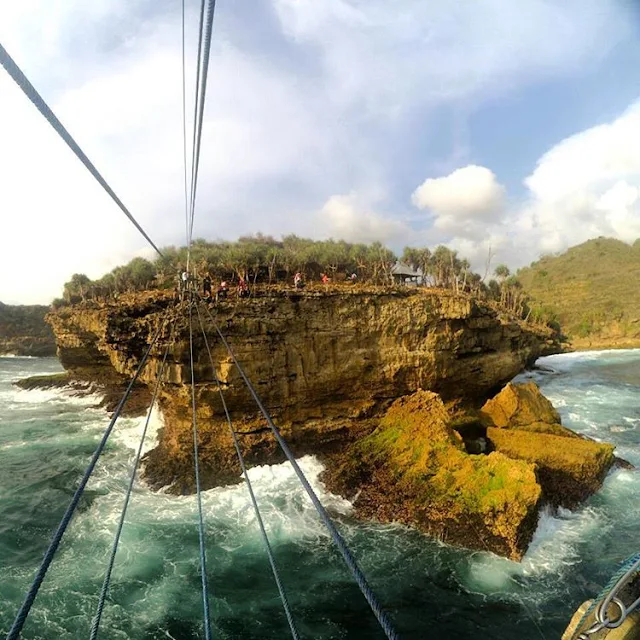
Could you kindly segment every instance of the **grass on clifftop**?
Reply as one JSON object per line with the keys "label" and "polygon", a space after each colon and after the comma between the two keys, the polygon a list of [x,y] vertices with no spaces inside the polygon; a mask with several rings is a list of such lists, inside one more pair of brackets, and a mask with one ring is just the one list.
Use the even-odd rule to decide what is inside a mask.
{"label": "grass on clifftop", "polygon": [[559,321],[565,334],[571,339],[594,340],[614,338],[640,339],[640,239],[631,246],[618,240],[607,238],[597,238],[572,248],[559,256],[545,256],[530,266],[519,271],[518,275],[525,289],[533,299],[532,308],[546,319]]}

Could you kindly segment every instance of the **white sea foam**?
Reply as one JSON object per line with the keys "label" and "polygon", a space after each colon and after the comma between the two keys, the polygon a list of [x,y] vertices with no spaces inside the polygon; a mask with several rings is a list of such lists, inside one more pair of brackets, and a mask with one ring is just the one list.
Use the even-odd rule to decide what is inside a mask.
{"label": "white sea foam", "polygon": [[9,403],[15,405],[32,404],[30,405],[57,404],[72,404],[80,406],[89,406],[97,404],[102,400],[103,396],[97,393],[81,394],[69,387],[42,389],[35,389],[27,390],[12,386],[0,392],[2,399],[2,404]]}
{"label": "white sea foam", "polygon": [[640,355],[640,349],[608,349],[604,350],[594,350],[578,351],[541,357],[537,362],[541,364],[545,364],[560,363],[564,361],[589,360],[594,360],[608,358],[621,358],[629,356],[636,356]]}
{"label": "white sea foam", "polygon": [[[120,418],[116,425],[112,436],[114,441],[133,451],[137,451],[139,446],[142,435],[147,418],[147,415],[136,418]],[[158,432],[164,425],[164,418],[157,402],[152,410],[142,451],[143,456],[157,445],[157,436]]]}
{"label": "white sea foam", "polygon": [[[283,464],[254,467],[248,471],[265,526],[272,544],[282,541],[304,540],[308,542],[326,539],[329,535],[289,462]],[[203,511],[207,527],[215,529],[217,544],[229,551],[246,546],[252,547],[261,544],[260,532],[245,482],[234,485],[207,490],[202,493]],[[101,537],[105,544],[112,538],[122,509],[123,494],[129,477],[130,467],[129,460],[113,460],[107,465],[102,465],[91,482],[91,487],[103,491],[109,488],[109,493],[98,498],[94,503],[91,510],[78,516],[76,534],[82,538]],[[139,484],[132,500],[130,519],[143,528],[169,523],[193,525],[196,507],[195,495],[177,496],[161,492],[154,492]],[[298,463],[324,506],[335,515],[349,515],[353,510],[350,502],[327,491],[318,478],[324,467],[314,456],[304,456]]]}
{"label": "white sea foam", "polygon": [[3,359],[27,359],[29,360],[38,359],[38,358],[34,356],[22,355],[7,353],[8,354],[4,354],[0,355],[0,360]]}

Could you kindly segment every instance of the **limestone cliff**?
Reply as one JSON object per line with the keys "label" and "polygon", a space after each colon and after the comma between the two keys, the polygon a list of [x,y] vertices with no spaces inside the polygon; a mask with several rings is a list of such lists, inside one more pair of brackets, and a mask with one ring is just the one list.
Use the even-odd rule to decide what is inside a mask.
{"label": "limestone cliff", "polygon": [[[422,388],[436,391],[446,400],[454,398],[486,398],[490,391],[499,388],[540,355],[560,351],[552,333],[499,315],[495,310],[467,296],[416,290],[375,291],[364,290],[303,294],[291,292],[220,303],[215,310],[217,320],[269,409],[289,420],[352,415],[356,406],[379,404]],[[116,305],[66,307],[47,316],[55,332],[61,364],[71,370],[101,369],[110,365],[120,374],[130,375],[171,300],[158,294],[123,299]],[[142,378],[148,382],[154,380],[166,340],[172,341],[169,359],[169,380],[177,386],[189,382],[188,326],[186,308],[170,310],[170,321]],[[244,414],[251,405],[248,395],[222,346],[214,339],[213,350],[218,374],[232,410]],[[210,389],[212,375],[200,333],[196,325],[196,381]]]}
{"label": "limestone cliff", "polygon": [[[248,299],[224,300],[211,310],[295,454],[314,453],[325,456],[329,464],[352,443],[365,440],[380,424],[380,418],[394,401],[422,389],[437,392],[444,400],[480,403],[538,357],[559,350],[552,333],[503,316],[491,307],[465,295],[414,289],[392,290],[353,287],[325,291],[273,291]],[[154,332],[162,326],[161,336],[142,378],[148,384],[155,380],[165,347],[169,344],[168,368],[160,399],[166,422],[157,448],[146,457],[146,478],[156,486],[170,485],[173,492],[193,491],[188,308],[157,292],[122,298],[114,305],[85,304],[61,309],[47,316],[56,335],[60,360],[73,376],[97,379],[132,373]],[[198,322],[194,311],[195,368],[202,481],[204,488],[238,480],[239,470]],[[282,461],[282,456],[256,411],[249,394],[202,310],[218,378],[241,439],[241,447],[250,465]],[[522,508],[510,514],[503,504],[503,525],[493,523],[482,507],[474,524],[486,527],[486,545],[500,553],[518,558],[530,536],[537,497],[534,490],[527,492]],[[533,473],[529,465],[497,455],[479,457],[468,469],[486,479],[508,468],[522,469],[523,480]],[[435,528],[451,541],[470,545],[469,527],[458,535],[443,515],[443,525]],[[411,517],[396,517],[410,523]]]}

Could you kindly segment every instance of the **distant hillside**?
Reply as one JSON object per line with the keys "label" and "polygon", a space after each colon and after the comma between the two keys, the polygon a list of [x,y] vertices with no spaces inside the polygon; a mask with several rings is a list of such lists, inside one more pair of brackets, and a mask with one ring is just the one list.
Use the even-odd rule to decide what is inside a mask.
{"label": "distant hillside", "polygon": [[6,305],[0,302],[0,355],[5,354],[40,356],[53,356],[56,352],[55,340],[51,329],[44,319],[49,307],[40,305],[22,306],[16,306]]}
{"label": "distant hillside", "polygon": [[517,274],[524,288],[531,295],[533,313],[547,320],[557,320],[576,347],[605,347],[640,346],[640,239],[631,246],[618,240],[607,238],[597,238],[574,247],[559,256],[544,256],[529,267],[520,270]]}

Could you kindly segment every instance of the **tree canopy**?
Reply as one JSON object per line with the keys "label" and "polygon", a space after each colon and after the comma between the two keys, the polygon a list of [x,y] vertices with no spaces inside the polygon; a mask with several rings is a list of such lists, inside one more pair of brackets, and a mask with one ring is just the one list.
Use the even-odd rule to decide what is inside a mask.
{"label": "tree canopy", "polygon": [[[191,251],[191,263],[197,276],[201,277],[207,274],[215,279],[231,281],[242,279],[252,284],[271,284],[290,281],[296,272],[301,272],[307,280],[319,280],[324,273],[334,280],[343,280],[355,272],[358,282],[379,285],[393,284],[392,270],[399,258],[379,241],[369,244],[330,239],[318,241],[289,234],[279,240],[268,235],[258,234],[240,237],[236,242],[224,241],[211,242],[203,239],[193,240]],[[469,261],[458,256],[458,252],[440,244],[433,249],[426,247],[405,247],[400,259],[420,275],[421,284],[432,287],[468,292],[496,302],[513,312],[521,315],[527,312],[527,299],[518,280],[511,275],[506,265],[498,265],[495,270],[496,279],[485,283],[480,275],[472,271]],[[57,304],[76,302],[88,299],[103,299],[126,292],[158,288],[174,288],[179,274],[187,266],[187,247],[168,246],[162,249],[164,256],[151,261],[138,257],[93,281],[83,274],[74,274],[64,286],[63,297]]]}

